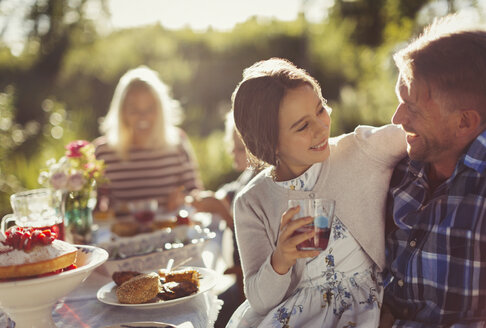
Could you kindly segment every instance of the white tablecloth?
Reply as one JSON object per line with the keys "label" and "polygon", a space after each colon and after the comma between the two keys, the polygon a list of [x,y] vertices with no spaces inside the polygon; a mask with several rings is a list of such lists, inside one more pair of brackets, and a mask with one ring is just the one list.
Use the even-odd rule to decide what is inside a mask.
{"label": "white tablecloth", "polygon": [[58,302],[54,308],[53,317],[57,327],[103,327],[119,323],[142,321],[152,321],[168,323],[179,325],[189,321],[194,328],[204,328],[213,327],[222,305],[222,301],[217,299],[217,296],[210,291],[203,293],[184,302],[159,308],[151,309],[141,309],[108,305],[100,302],[96,299],[96,293],[99,288],[112,280],[110,278],[100,274],[95,271],[88,279],[62,301]]}
{"label": "white tablecloth", "polygon": [[[208,291],[181,303],[153,309],[139,309],[107,305],[97,300],[96,295],[97,290],[111,279],[106,277],[95,272],[75,290],[57,303],[54,307],[52,313],[54,322],[58,328],[91,328],[104,327],[121,323],[144,321],[152,321],[197,328],[212,328],[223,303],[212,291]],[[0,327],[14,328],[13,324],[0,309]]]}
{"label": "white tablecloth", "polygon": [[[183,302],[154,309],[140,309],[107,305],[97,300],[96,295],[98,289],[107,283],[113,280],[102,271],[97,269],[75,290],[57,302],[53,309],[52,315],[57,328],[98,327],[104,327],[121,323],[144,321],[152,321],[197,328],[212,328],[222,307],[223,301],[217,298],[217,294],[225,290],[234,281],[228,281],[226,276],[221,275],[221,282],[211,290],[200,294]],[[217,269],[218,265],[221,261],[221,244],[224,227],[219,226],[219,220],[212,220],[211,225],[211,230],[216,232],[216,237],[205,244],[200,258],[194,258],[185,265],[211,268],[220,273],[225,269]],[[0,308],[0,328],[6,327],[13,328],[13,324]]]}

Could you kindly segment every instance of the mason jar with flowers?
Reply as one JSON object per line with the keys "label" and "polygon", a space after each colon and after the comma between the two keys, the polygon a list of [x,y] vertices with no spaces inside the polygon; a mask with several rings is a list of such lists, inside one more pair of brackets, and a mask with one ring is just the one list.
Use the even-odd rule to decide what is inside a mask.
{"label": "mason jar with flowers", "polygon": [[96,159],[94,152],[94,145],[88,141],[82,140],[76,140],[65,146],[66,150],[65,156],[61,157],[58,161],[51,159],[47,161],[47,169],[41,172],[39,176],[39,182],[44,185],[63,193],[63,204],[62,209],[64,217],[65,233],[65,239],[70,242],[77,244],[87,244],[91,242],[92,234],[92,226],[93,220],[92,213],[96,205],[96,188],[100,183],[104,182],[104,161]]}

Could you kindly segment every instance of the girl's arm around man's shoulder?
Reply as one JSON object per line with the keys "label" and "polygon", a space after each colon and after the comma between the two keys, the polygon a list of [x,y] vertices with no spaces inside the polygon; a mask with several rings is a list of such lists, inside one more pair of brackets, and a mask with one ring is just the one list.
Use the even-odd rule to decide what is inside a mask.
{"label": "girl's arm around man's shoulder", "polygon": [[375,127],[363,125],[360,125],[355,129],[354,134],[355,134],[361,149],[371,157],[390,166],[395,166],[398,161],[406,155],[406,134],[400,125],[389,124],[379,127]]}

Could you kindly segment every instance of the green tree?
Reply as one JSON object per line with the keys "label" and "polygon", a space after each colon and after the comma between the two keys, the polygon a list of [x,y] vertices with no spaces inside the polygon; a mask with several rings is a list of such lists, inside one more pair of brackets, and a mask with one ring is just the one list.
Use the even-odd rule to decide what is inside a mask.
{"label": "green tree", "polygon": [[[74,1],[44,0],[31,3],[23,25],[31,27],[24,51],[15,57],[0,40],[0,88],[5,95],[7,111],[1,112],[0,123],[9,121],[12,128],[5,129],[4,138],[14,131],[36,131],[32,133],[15,132],[22,140],[9,146],[3,144],[0,153],[6,161],[0,165],[0,179],[10,176],[17,179],[10,189],[35,187],[37,172],[48,157],[58,157],[66,142],[79,138],[91,140],[98,136],[98,122],[106,113],[118,80],[126,71],[139,65],[146,65],[158,71],[161,77],[172,89],[174,97],[180,101],[185,113],[185,119],[182,126],[188,133],[196,149],[203,179],[208,187],[215,188],[231,175],[231,161],[224,149],[222,138],[224,114],[230,109],[231,94],[242,76],[243,69],[260,60],[272,57],[285,57],[304,68],[320,82],[325,97],[333,108],[333,135],[352,131],[357,124],[381,124],[388,123],[396,105],[394,90],[396,72],[391,55],[436,15],[438,4],[445,4],[446,11],[454,11],[465,5],[474,6],[476,1],[443,0],[439,1],[421,0],[402,1],[396,0],[336,0],[327,18],[318,23],[309,23],[302,13],[296,20],[289,22],[252,18],[225,32],[211,30],[201,33],[190,29],[170,30],[158,25],[121,30],[107,35],[98,35],[94,19],[86,17],[86,9],[95,2],[102,8],[106,0],[78,0]],[[2,0],[3,4],[15,0]],[[303,5],[307,4],[312,0],[304,0]],[[0,26],[0,34],[6,27]],[[4,17],[10,13],[0,12]]]}
{"label": "green tree", "polygon": [[[31,28],[26,32],[24,50],[18,58],[13,58],[8,62],[0,63],[0,90],[10,85],[14,87],[16,91],[13,101],[14,108],[16,109],[14,117],[16,122],[23,125],[33,121],[43,123],[44,118],[41,103],[53,94],[57,78],[62,68],[63,60],[73,43],[86,42],[96,37],[96,32],[94,22],[86,17],[86,10],[88,5],[93,5],[93,1],[87,0],[72,1],[55,0],[33,1],[31,5],[27,10],[22,26]],[[35,145],[31,142],[26,142],[22,144],[23,151],[33,152]],[[102,9],[104,6],[104,0],[98,0]],[[11,10],[17,10],[16,6],[11,6]],[[1,30],[5,33],[7,25]],[[13,13],[3,13],[8,15]]]}

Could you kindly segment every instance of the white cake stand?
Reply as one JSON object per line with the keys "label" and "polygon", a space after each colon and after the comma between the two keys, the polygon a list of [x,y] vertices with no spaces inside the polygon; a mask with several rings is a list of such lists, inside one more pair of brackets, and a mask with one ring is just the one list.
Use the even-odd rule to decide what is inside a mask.
{"label": "white cake stand", "polygon": [[75,245],[78,249],[76,261],[77,268],[58,274],[45,277],[36,278],[7,282],[0,282],[0,306],[15,323],[15,328],[52,327],[56,327],[52,318],[52,310],[55,303],[62,297],[66,295],[73,290],[85,280],[95,268],[103,264],[108,259],[108,253],[103,249],[97,247],[84,245]]}

